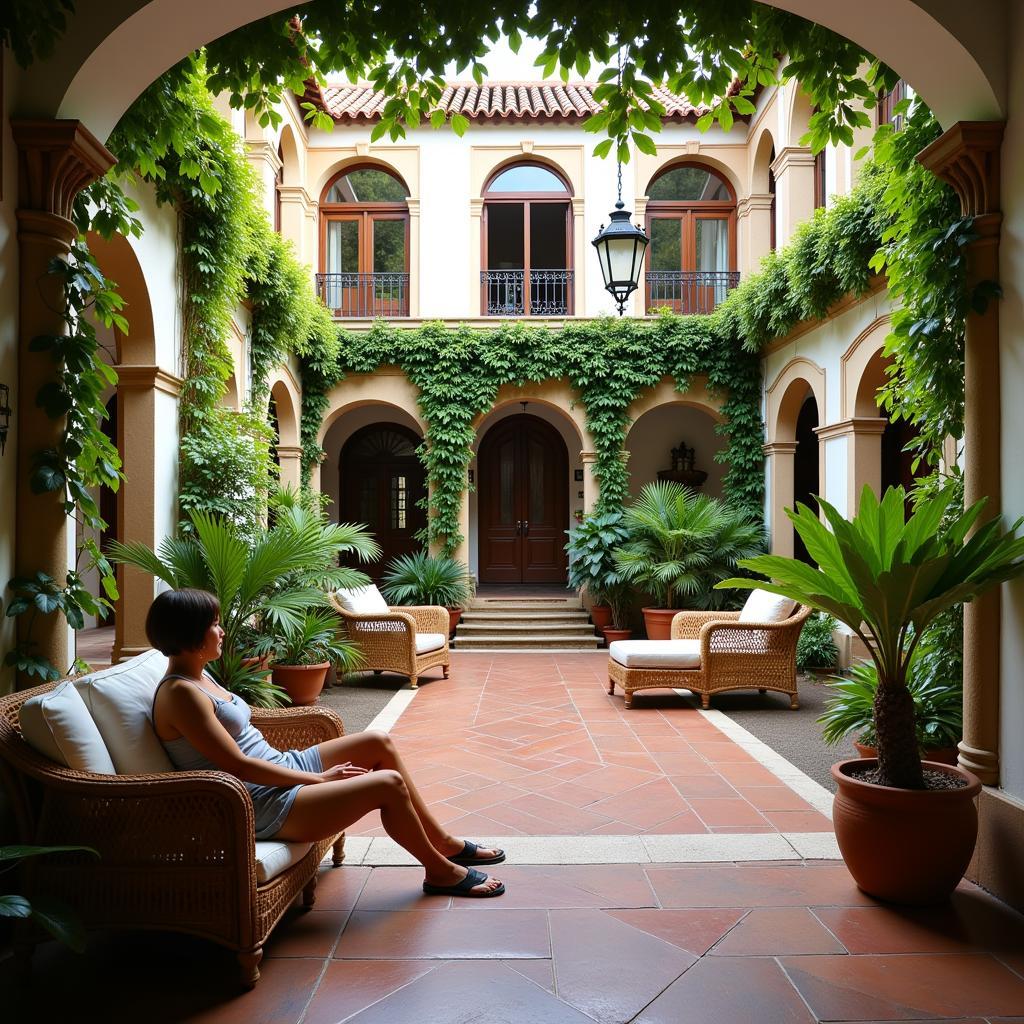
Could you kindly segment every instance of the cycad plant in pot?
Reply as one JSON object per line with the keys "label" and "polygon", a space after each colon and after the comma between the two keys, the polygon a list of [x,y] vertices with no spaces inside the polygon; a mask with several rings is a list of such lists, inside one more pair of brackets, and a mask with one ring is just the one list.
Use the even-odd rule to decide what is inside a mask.
{"label": "cycad plant in pot", "polygon": [[446,556],[432,556],[423,550],[412,554],[399,556],[390,561],[383,576],[381,590],[390,604],[407,606],[422,605],[437,605],[445,607],[449,613],[449,632],[454,631],[463,610],[475,593],[475,580],[465,563]]}
{"label": "cycad plant in pot", "polygon": [[286,691],[293,705],[308,705],[314,703],[322,690],[329,669],[333,664],[339,675],[356,669],[361,661],[358,648],[338,637],[338,617],[329,609],[313,608],[307,610],[295,621],[282,628],[280,633],[272,637],[269,645],[274,661],[272,675],[273,683]]}
{"label": "cycad plant in pot", "polygon": [[1024,571],[1024,539],[1016,536],[1024,519],[1005,532],[996,518],[979,526],[984,500],[955,515],[950,506],[958,499],[950,486],[921,501],[907,519],[903,488],[890,488],[881,501],[866,487],[856,517],[848,522],[829,502],[819,500],[827,525],[805,504],[788,513],[817,568],[786,557],[766,555],[742,561],[742,565],[769,580],[729,579],[721,587],[762,588],[831,614],[855,631],[869,649],[879,679],[872,708],[879,756],[834,764],[832,773],[837,785],[834,820],[839,847],[858,885],[870,894],[898,902],[931,903],[948,897],[966,869],[976,840],[977,820],[973,799],[981,789],[977,779],[960,768],[920,762],[914,703],[908,682],[912,658],[929,625],[945,610],[968,601]]}
{"label": "cycad plant in pot", "polygon": [[569,540],[565,546],[569,559],[568,584],[574,588],[587,591],[592,602],[590,612],[594,625],[604,633],[609,629],[619,632],[626,630],[625,614],[630,589],[624,586],[614,561],[613,550],[628,540],[621,509],[593,514],[584,518],[578,527],[568,532]]}
{"label": "cycad plant in pot", "polygon": [[645,486],[635,501],[624,509],[623,522],[629,538],[613,553],[615,567],[623,582],[642,587],[653,596],[658,605],[642,609],[649,639],[670,639],[671,620],[680,608],[713,609],[726,606],[728,595],[714,591],[715,584],[736,571],[740,561],[764,550],[763,526],[751,513],[740,507],[695,492],[674,481],[658,481]]}

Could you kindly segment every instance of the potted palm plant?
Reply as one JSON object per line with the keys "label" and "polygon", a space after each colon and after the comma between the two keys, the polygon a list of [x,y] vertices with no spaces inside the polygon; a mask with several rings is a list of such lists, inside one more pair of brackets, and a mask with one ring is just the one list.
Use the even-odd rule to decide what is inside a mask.
{"label": "potted palm plant", "polygon": [[624,510],[623,522],[629,538],[613,553],[616,568],[623,582],[634,584],[650,592],[658,605],[642,608],[649,639],[670,639],[671,620],[685,602],[689,607],[714,609],[725,606],[726,595],[714,591],[715,584],[736,571],[740,561],[764,550],[763,526],[746,510],[695,492],[674,481],[658,481],[645,486],[636,500]]}
{"label": "potted palm plant", "polygon": [[293,705],[307,705],[315,703],[324,686],[328,670],[333,665],[340,675],[353,670],[361,663],[358,648],[339,638],[337,617],[329,609],[311,608],[283,627],[279,633],[272,637],[269,645],[273,658],[272,682],[285,691]]}
{"label": "potted palm plant", "polygon": [[363,586],[369,581],[364,572],[336,565],[339,554],[354,554],[366,561],[378,556],[380,548],[362,525],[330,523],[319,511],[294,504],[277,508],[274,526],[254,540],[247,540],[229,520],[201,511],[191,513],[192,532],[186,537],[166,537],[155,551],[140,543],[111,543],[110,553],[113,560],[136,567],[176,589],[193,588],[210,591],[218,597],[225,636],[222,657],[209,666],[219,683],[254,705],[272,707],[283,701],[285,694],[270,681],[268,670],[246,660],[263,656],[268,648],[259,639],[296,627],[307,609],[326,606],[325,589]]}
{"label": "potted palm plant", "polygon": [[[621,509],[607,512],[599,512],[585,517],[576,529],[567,531],[569,538],[565,548],[569,556],[568,582],[571,587],[587,591],[592,602],[590,612],[593,625],[603,632],[609,627],[621,629],[623,600],[627,592],[622,586],[613,556],[613,550],[628,539]],[[619,605],[619,620],[613,623],[612,590]]]}
{"label": "potted palm plant", "polygon": [[871,894],[894,902],[933,903],[949,897],[967,868],[977,835],[977,815],[973,800],[982,786],[975,776],[957,767],[920,761],[913,695],[908,684],[914,652],[930,624],[944,611],[969,600],[1024,571],[1024,538],[1016,536],[1024,518],[1004,532],[997,518],[979,525],[984,499],[957,515],[951,511],[956,489],[947,487],[919,502],[909,519],[905,513],[906,494],[902,488],[889,488],[880,503],[869,487],[862,494],[858,514],[847,522],[831,504],[818,498],[828,525],[802,503],[788,514],[818,568],[790,558],[766,555],[742,561],[741,565],[768,578],[768,582],[745,579],[724,580],[721,587],[762,588],[834,615],[865,641],[878,676],[872,709],[878,756],[842,762],[831,767],[838,788],[834,811],[835,833],[844,858],[859,887]]}
{"label": "potted palm plant", "polygon": [[425,550],[415,553],[396,557],[389,563],[383,576],[381,591],[392,605],[439,605],[448,609],[450,620],[449,633],[453,632],[459,621],[464,607],[472,598],[475,592],[475,580],[464,563],[445,556],[431,556]]}

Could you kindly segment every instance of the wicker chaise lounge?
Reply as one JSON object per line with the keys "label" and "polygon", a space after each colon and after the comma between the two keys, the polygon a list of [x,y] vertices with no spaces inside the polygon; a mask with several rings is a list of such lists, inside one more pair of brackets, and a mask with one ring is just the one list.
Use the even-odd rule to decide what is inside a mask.
{"label": "wicker chaise lounge", "polygon": [[448,637],[450,618],[447,609],[441,606],[388,606],[375,586],[370,586],[356,590],[339,590],[329,595],[331,603],[343,620],[350,641],[358,647],[362,658],[362,668],[377,672],[388,671],[407,676],[412,690],[417,688],[419,677],[431,668],[442,667],[444,679],[449,677],[450,655]]}
{"label": "wicker chaise lounge", "polygon": [[[784,607],[753,596],[766,593],[754,590],[743,612],[681,612],[672,619],[671,641],[616,641],[609,647],[608,692],[613,694],[616,684],[625,692],[625,708],[632,708],[635,691],[659,688],[688,689],[700,696],[703,709],[709,707],[711,694],[738,689],[772,690],[789,695],[791,709],[798,708],[795,656],[797,639],[811,609],[788,602]],[[773,605],[786,617],[771,620],[758,612]]]}
{"label": "wicker chaise lounge", "polygon": [[[236,952],[244,985],[251,986],[258,980],[264,942],[300,892],[305,908],[313,905],[320,862],[331,848],[336,866],[344,857],[344,833],[311,844],[255,840],[253,804],[243,783],[227,773],[212,771],[139,771],[129,771],[110,739],[111,711],[120,712],[116,692],[108,690],[106,707],[88,693],[90,679],[122,684],[117,671],[143,660],[150,688],[166,669],[166,658],[152,651],[86,679],[53,683],[0,698],[0,774],[14,813],[19,843],[39,845],[84,845],[98,850],[98,858],[82,853],[51,855],[26,861],[22,885],[30,900],[34,892],[62,900],[75,909],[87,927],[165,930],[199,935]],[[56,704],[64,686],[78,688],[103,737],[98,743],[109,766],[102,772],[65,767],[36,750],[24,737],[18,715],[27,701],[44,694]],[[277,710],[253,709],[252,721],[277,748],[304,747],[344,735],[341,719],[329,708],[307,707]],[[18,954],[27,960],[38,935],[27,922],[21,922],[15,940]],[[136,734],[124,751],[127,762],[146,754]],[[58,746],[74,753],[75,736],[63,736]]]}

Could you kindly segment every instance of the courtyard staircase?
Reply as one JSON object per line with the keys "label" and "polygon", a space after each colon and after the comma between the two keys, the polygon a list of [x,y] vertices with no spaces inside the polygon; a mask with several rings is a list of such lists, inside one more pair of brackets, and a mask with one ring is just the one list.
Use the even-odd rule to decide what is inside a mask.
{"label": "courtyard staircase", "polygon": [[601,645],[602,639],[590,621],[578,595],[540,597],[476,597],[464,612],[455,634],[453,647],[457,650],[508,651],[538,650],[555,651],[597,650]]}

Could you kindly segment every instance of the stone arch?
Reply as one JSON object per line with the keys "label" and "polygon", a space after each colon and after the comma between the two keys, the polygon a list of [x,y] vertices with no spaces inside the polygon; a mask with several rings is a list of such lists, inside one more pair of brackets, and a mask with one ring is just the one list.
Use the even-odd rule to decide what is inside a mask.
{"label": "stone arch", "polygon": [[488,190],[489,186],[500,173],[513,166],[523,164],[533,164],[542,166],[551,171],[565,184],[570,198],[579,194],[580,183],[573,180],[573,176],[565,166],[549,156],[535,152],[523,152],[513,156],[499,159],[487,168],[483,175],[479,188],[479,195],[483,196]]}
{"label": "stone arch", "polygon": [[124,314],[130,324],[127,336],[115,328],[116,363],[155,365],[157,361],[155,325],[149,290],[143,271],[132,245],[124,235],[116,234],[107,239],[91,231],[87,236],[89,248],[104,276],[115,282],[119,293],[125,301]]}
{"label": "stone arch", "polygon": [[551,381],[540,384],[528,384],[520,386],[509,384],[501,386],[490,410],[477,416],[473,421],[472,426],[477,435],[477,446],[482,435],[493,421],[496,413],[507,407],[524,402],[553,410],[571,427],[574,434],[574,443],[578,444],[580,450],[592,450],[593,442],[586,420],[585,411],[578,396],[564,381]]}
{"label": "stone arch", "polygon": [[800,141],[809,129],[809,122],[813,112],[813,107],[809,96],[795,80],[789,83],[786,90],[789,94],[787,97],[785,147],[801,147],[806,145]]}
{"label": "stone arch", "polygon": [[393,367],[383,367],[373,374],[354,374],[347,377],[328,392],[328,407],[316,439],[322,446],[328,432],[335,423],[352,411],[368,406],[391,407],[422,435],[426,433],[427,425],[418,408],[419,391],[402,372]]}
{"label": "stone arch", "polygon": [[891,316],[886,314],[877,318],[856,337],[840,358],[841,418],[880,416],[879,410],[873,394],[885,380],[884,367],[888,362],[881,355],[890,326]]}
{"label": "stone arch", "polygon": [[272,405],[277,432],[277,439],[274,452],[280,475],[279,479],[282,487],[298,488],[301,482],[301,441],[300,436],[301,392],[289,368],[281,366],[272,371],[268,382],[269,401]]}
{"label": "stone arch", "polygon": [[777,442],[795,442],[797,421],[802,404],[809,390],[814,396],[822,422],[827,422],[825,380],[825,370],[805,357],[796,357],[784,366],[767,389],[767,408],[766,419],[768,430],[767,440],[769,444]]}
{"label": "stone arch", "polygon": [[740,195],[745,194],[746,190],[733,168],[714,156],[702,151],[697,156],[673,156],[659,164],[650,176],[644,187],[642,199],[648,200],[650,189],[654,181],[675,167],[680,166],[703,166],[712,171],[724,181],[732,193],[732,197],[734,204]]}
{"label": "stone arch", "polygon": [[303,180],[302,169],[301,150],[297,144],[292,126],[286,123],[282,127],[278,145],[282,163],[282,184],[286,186],[294,186],[301,185]]}
{"label": "stone arch", "polygon": [[777,152],[776,142],[770,128],[765,127],[761,131],[754,146],[751,150],[753,156],[750,174],[750,190],[752,194],[769,194],[770,188],[771,164],[774,156]]}
{"label": "stone arch", "polygon": [[353,155],[335,161],[319,175],[310,193],[318,202],[322,202],[328,186],[337,178],[348,171],[360,168],[378,168],[393,176],[401,183],[409,197],[414,198],[406,177],[396,164],[376,155],[370,156]]}

